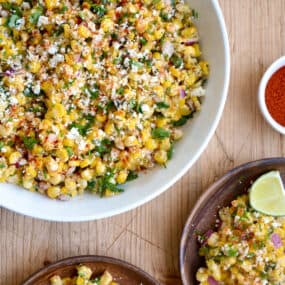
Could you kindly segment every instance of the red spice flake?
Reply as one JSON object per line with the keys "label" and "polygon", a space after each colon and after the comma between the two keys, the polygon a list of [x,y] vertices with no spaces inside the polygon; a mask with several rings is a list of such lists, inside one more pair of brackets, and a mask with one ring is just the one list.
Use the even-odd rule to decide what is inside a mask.
{"label": "red spice flake", "polygon": [[284,66],[274,73],[270,79],[266,87],[265,98],[267,107],[269,112],[275,121],[279,123],[280,125],[285,126],[285,66]]}

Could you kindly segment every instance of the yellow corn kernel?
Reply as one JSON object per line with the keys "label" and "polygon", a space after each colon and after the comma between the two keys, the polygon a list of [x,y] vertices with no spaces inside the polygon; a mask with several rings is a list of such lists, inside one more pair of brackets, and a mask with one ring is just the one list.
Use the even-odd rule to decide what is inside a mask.
{"label": "yellow corn kernel", "polygon": [[110,19],[106,18],[101,22],[101,27],[104,32],[107,32],[112,30],[114,26],[114,22]]}
{"label": "yellow corn kernel", "polygon": [[153,54],[153,58],[158,60],[161,59],[161,54],[158,52],[154,52]]}
{"label": "yellow corn kernel", "polygon": [[208,76],[209,74],[209,66],[208,62],[202,61],[200,62],[199,63],[199,64],[203,73],[203,75]]}
{"label": "yellow corn kernel", "polygon": [[39,71],[41,67],[41,63],[38,61],[34,61],[30,63],[29,68],[32,73],[36,73],[39,72]]}
{"label": "yellow corn kernel", "polygon": [[196,27],[192,26],[192,27],[187,28],[182,31],[181,34],[183,37],[188,38],[192,38],[197,34],[197,30]]}
{"label": "yellow corn kernel", "polygon": [[172,87],[170,86],[172,85],[171,81],[167,80],[166,79],[163,83],[163,87],[166,88]]}
{"label": "yellow corn kernel", "polygon": [[186,78],[185,81],[188,86],[191,86],[196,82],[197,78],[195,74],[196,73],[190,72]]}
{"label": "yellow corn kernel", "polygon": [[97,161],[95,169],[96,170],[96,174],[98,175],[102,175],[104,174],[106,170],[106,166],[100,161]]}
{"label": "yellow corn kernel", "polygon": [[73,147],[75,143],[74,140],[68,138],[64,138],[63,143],[64,146]]}
{"label": "yellow corn kernel", "polygon": [[116,179],[117,183],[122,184],[126,182],[128,176],[128,172],[125,170],[121,170],[118,174],[117,178]]}
{"label": "yellow corn kernel", "polygon": [[[72,49],[75,53],[78,53],[82,51],[82,47],[78,41],[74,40],[72,40],[70,44]],[[82,27],[86,27],[84,26],[79,26]],[[74,65],[74,62],[73,63]]]}
{"label": "yellow corn kernel", "polygon": [[69,166],[72,167],[76,167],[80,166],[80,160],[70,160],[68,163]]}
{"label": "yellow corn kernel", "polygon": [[57,7],[58,3],[58,0],[45,0],[46,5],[47,9],[51,10]]}
{"label": "yellow corn kernel", "polygon": [[34,180],[30,178],[25,176],[23,179],[23,187],[30,190],[33,190],[34,184]]}
{"label": "yellow corn kernel", "polygon": [[80,162],[80,167],[83,168],[84,168],[90,165],[91,163],[90,159],[84,159],[84,160]]}
{"label": "yellow corn kernel", "polygon": [[155,92],[157,96],[162,97],[164,93],[164,90],[162,86],[158,85],[153,87],[153,91]]}
{"label": "yellow corn kernel", "polygon": [[181,107],[180,106],[179,111],[182,116],[186,116],[190,114],[191,112],[190,108],[186,105],[185,105]]}
{"label": "yellow corn kernel", "polygon": [[112,281],[113,279],[111,274],[106,270],[103,274],[100,279],[100,285],[109,285]]}
{"label": "yellow corn kernel", "polygon": [[162,150],[168,151],[171,147],[171,143],[169,139],[170,138],[166,138],[162,140],[161,140],[159,148]]}
{"label": "yellow corn kernel", "polygon": [[171,73],[174,77],[179,78],[180,76],[180,71],[173,66],[171,66],[169,70],[170,70]]}
{"label": "yellow corn kernel", "polygon": [[63,176],[61,174],[55,173],[57,174],[52,175],[49,180],[49,182],[53,185],[57,185],[63,181]]}
{"label": "yellow corn kernel", "polygon": [[115,130],[114,123],[110,121],[109,120],[105,126],[104,131],[107,133],[105,134],[111,135],[113,134]]}
{"label": "yellow corn kernel", "polygon": [[88,280],[90,279],[92,274],[92,270],[89,267],[82,265],[77,268],[77,272],[79,276],[84,278]]}
{"label": "yellow corn kernel", "polygon": [[64,148],[60,148],[62,149],[59,149],[56,151],[56,155],[60,160],[64,162],[68,161],[69,157],[67,150]]}
{"label": "yellow corn kernel", "polygon": [[165,164],[167,161],[167,152],[163,150],[159,150],[155,152],[154,157],[155,161],[160,164]]}
{"label": "yellow corn kernel", "polygon": [[110,189],[106,189],[104,193],[104,196],[107,197],[111,197],[115,195],[115,192],[111,191]]}
{"label": "yellow corn kernel", "polygon": [[48,119],[52,118],[54,119],[58,119],[62,118],[66,116],[66,111],[63,105],[59,103],[57,103],[49,110],[48,111],[46,114],[46,118]]}
{"label": "yellow corn kernel", "polygon": [[157,127],[161,128],[165,127],[168,121],[168,119],[166,118],[158,118],[156,122]]}
{"label": "yellow corn kernel", "polygon": [[197,57],[201,56],[201,52],[199,44],[194,44],[193,46],[195,50],[195,57]]}
{"label": "yellow corn kernel", "polygon": [[50,278],[50,284],[53,285],[63,285],[62,278],[61,280],[60,276],[56,275]]}
{"label": "yellow corn kernel", "polygon": [[91,31],[88,29],[89,28],[83,25],[80,25],[78,28],[78,35],[83,38],[87,38],[91,37],[92,34]]}
{"label": "yellow corn kernel", "polygon": [[12,164],[13,164],[17,163],[22,156],[20,152],[16,151],[17,152],[12,152],[9,156],[9,163]]}
{"label": "yellow corn kernel", "polygon": [[70,178],[66,178],[64,184],[65,182],[65,186],[68,191],[72,191],[76,190],[77,186],[75,181],[74,180]]}
{"label": "yellow corn kernel", "polygon": [[91,170],[87,168],[88,169],[83,170],[81,173],[81,177],[86,180],[89,181],[94,177],[94,172]]}
{"label": "yellow corn kernel", "polygon": [[35,144],[32,150],[32,153],[35,155],[39,155],[43,154],[44,150],[40,145],[36,144],[36,146]]}
{"label": "yellow corn kernel", "polygon": [[160,30],[156,30],[154,33],[154,39],[157,40],[161,39],[164,34],[164,30],[162,29],[158,29]]}
{"label": "yellow corn kernel", "polygon": [[173,132],[173,138],[174,140],[178,140],[182,138],[183,134],[182,130],[179,129],[175,129]]}
{"label": "yellow corn kernel", "polygon": [[125,146],[127,147],[131,147],[139,145],[139,143],[136,137],[134,136],[129,136],[125,138],[124,141],[123,140]]}
{"label": "yellow corn kernel", "polygon": [[85,279],[83,277],[77,276],[79,277],[76,277],[75,285],[85,285]]}
{"label": "yellow corn kernel", "polygon": [[96,117],[96,121],[97,121],[102,123],[106,121],[107,117],[106,115],[102,114],[97,114]]}
{"label": "yellow corn kernel", "polygon": [[59,167],[58,163],[50,156],[48,156],[45,160],[45,165],[48,171],[49,172],[53,172],[58,171]]}
{"label": "yellow corn kernel", "polygon": [[42,84],[41,82],[41,89],[49,96],[51,96],[55,90],[53,83],[49,80],[46,81],[45,80]]}
{"label": "yellow corn kernel", "polygon": [[71,29],[69,25],[67,24],[63,24],[64,34],[65,38],[69,38],[71,34]]}
{"label": "yellow corn kernel", "polygon": [[50,198],[54,199],[58,197],[60,195],[61,191],[60,187],[56,186],[52,186],[47,189],[47,194]]}
{"label": "yellow corn kernel", "polygon": [[199,268],[199,269],[196,274],[196,277],[197,281],[202,282],[207,282],[206,284],[208,284],[208,282],[207,281],[209,274],[208,276],[207,269],[205,268]]}
{"label": "yellow corn kernel", "polygon": [[35,178],[37,176],[37,172],[34,166],[33,165],[29,165],[25,170],[26,177],[27,176],[33,178]]}

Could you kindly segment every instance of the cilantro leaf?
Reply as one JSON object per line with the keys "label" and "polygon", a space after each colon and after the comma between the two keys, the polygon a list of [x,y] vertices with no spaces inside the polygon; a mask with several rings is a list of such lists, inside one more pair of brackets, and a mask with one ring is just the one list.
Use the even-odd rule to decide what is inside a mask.
{"label": "cilantro leaf", "polygon": [[30,150],[32,150],[34,146],[34,145],[38,143],[38,141],[35,137],[29,136],[28,137],[24,137],[23,140],[23,142],[26,148]]}
{"label": "cilantro leaf", "polygon": [[131,170],[128,174],[126,181],[130,181],[134,180],[138,178],[138,174],[136,172],[132,171]]}
{"label": "cilantro leaf", "polygon": [[170,137],[170,133],[169,131],[162,128],[155,128],[157,129],[153,129],[152,132],[152,137],[155,139],[161,139],[165,138]]}
{"label": "cilantro leaf", "polygon": [[157,101],[156,106],[161,109],[165,109],[169,108],[169,104],[168,104],[164,102],[158,102]]}
{"label": "cilantro leaf", "polygon": [[44,10],[43,12],[43,7],[40,6],[36,8],[30,16],[29,19],[30,23],[34,24],[35,26],[38,23],[39,17],[43,14]]}

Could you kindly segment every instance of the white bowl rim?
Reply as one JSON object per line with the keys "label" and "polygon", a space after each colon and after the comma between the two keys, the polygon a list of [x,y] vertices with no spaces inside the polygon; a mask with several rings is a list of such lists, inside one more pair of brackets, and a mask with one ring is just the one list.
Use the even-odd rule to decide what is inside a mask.
{"label": "white bowl rim", "polygon": [[58,216],[42,214],[43,213],[33,213],[33,210],[27,210],[17,209],[9,205],[0,205],[0,206],[22,215],[49,221],[62,222],[79,222],[97,220],[114,216],[134,209],[154,199],[164,192],[169,188],[183,176],[187,171],[198,159],[207,146],[215,131],[221,118],[225,105],[229,87],[230,77],[230,49],[228,36],[225,22],[223,14],[220,6],[218,0],[210,0],[217,15],[217,19],[219,23],[223,40],[225,52],[224,58],[225,60],[224,83],[223,88],[221,92],[221,98],[218,110],[212,124],[207,136],[196,153],[183,168],[181,168],[180,172],[176,175],[167,183],[162,186],[152,193],[142,198],[141,199],[126,206],[123,206],[103,212],[104,213],[77,216],[77,217],[65,215]]}
{"label": "white bowl rim", "polygon": [[285,56],[282,56],[273,62],[268,68],[265,72],[260,82],[258,92],[258,97],[259,107],[263,116],[270,126],[280,133],[284,135],[285,135],[285,127],[279,124],[272,116],[268,110],[265,100],[265,90],[268,82],[274,73],[280,69],[281,68],[285,66]]}

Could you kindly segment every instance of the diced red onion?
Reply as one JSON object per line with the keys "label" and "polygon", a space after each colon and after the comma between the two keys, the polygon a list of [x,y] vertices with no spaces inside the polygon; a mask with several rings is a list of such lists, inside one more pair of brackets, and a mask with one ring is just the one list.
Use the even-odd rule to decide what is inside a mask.
{"label": "diced red onion", "polygon": [[277,249],[282,246],[282,241],[280,237],[277,233],[273,233],[271,236],[271,240],[275,248]]}
{"label": "diced red onion", "polygon": [[49,143],[55,143],[57,140],[57,136],[54,134],[52,133],[48,135],[48,139],[47,139]]}
{"label": "diced red onion", "polygon": [[185,98],[186,94],[185,90],[184,89],[180,89],[180,98]]}
{"label": "diced red onion", "polygon": [[195,44],[196,42],[197,44],[199,40],[197,39],[199,38],[194,38],[190,39],[183,43],[187,46],[191,46]]}
{"label": "diced red onion", "polygon": [[70,196],[63,194],[61,195],[57,198],[61,201],[69,201],[70,200]]}
{"label": "diced red onion", "polygon": [[207,282],[211,285],[219,285],[219,282],[218,281],[213,278],[215,277],[209,276],[207,281],[209,281]]}

